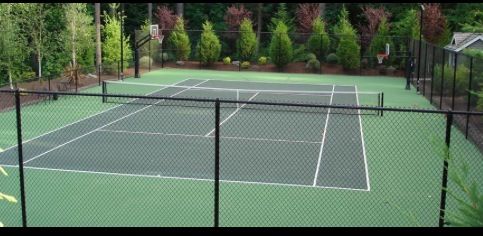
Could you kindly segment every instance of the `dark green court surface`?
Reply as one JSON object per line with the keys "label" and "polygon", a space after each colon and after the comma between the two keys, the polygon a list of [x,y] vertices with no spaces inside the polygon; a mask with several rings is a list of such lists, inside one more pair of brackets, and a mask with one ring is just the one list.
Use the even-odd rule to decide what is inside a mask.
{"label": "dark green court surface", "polygon": [[[200,181],[212,181],[214,165],[214,132],[215,117],[213,103],[202,106],[183,106],[182,102],[168,105],[162,100],[137,99],[129,101],[117,101],[121,104],[89,117],[25,142],[23,146],[25,167],[32,168],[96,174],[105,173],[122,175]],[[356,110],[345,114],[331,113],[330,109],[309,109],[296,111],[271,109],[256,109],[256,105],[241,104],[233,107],[222,107],[221,112],[220,144],[221,150],[221,181],[254,184],[266,184],[370,191],[369,174],[367,166],[360,112]],[[229,99],[260,101],[280,100],[320,104],[345,104],[360,105],[356,87],[352,86],[285,84],[253,82],[187,79],[175,85],[192,87],[162,87],[143,90],[144,94],[174,97],[199,97]],[[0,165],[15,165],[16,147],[0,153]],[[252,92],[248,90],[290,90],[295,92],[285,96],[261,92]],[[322,91],[328,93],[319,95],[307,95],[303,91]],[[198,87],[221,88],[229,89],[219,91],[198,89]],[[232,89],[241,89],[239,95]],[[114,93],[111,87],[107,92]],[[134,85],[125,84],[127,88]]]}

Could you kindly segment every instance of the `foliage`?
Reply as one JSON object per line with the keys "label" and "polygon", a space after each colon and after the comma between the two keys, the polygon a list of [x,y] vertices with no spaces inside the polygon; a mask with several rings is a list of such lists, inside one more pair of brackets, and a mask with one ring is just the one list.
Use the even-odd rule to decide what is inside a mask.
{"label": "foliage", "polygon": [[385,22],[390,19],[391,15],[391,13],[387,12],[382,6],[378,8],[376,8],[369,6],[366,6],[362,7],[364,17],[367,22],[367,24],[366,25],[360,24],[359,26],[359,30],[362,35],[363,35],[361,43],[363,46],[367,46],[371,43],[372,39],[380,27],[381,22],[385,19]]}
{"label": "foliage", "polygon": [[411,10],[406,11],[401,19],[393,24],[392,30],[394,35],[402,37],[409,37],[415,39],[419,39],[419,23],[417,11],[413,9],[409,9]]}
{"label": "foliage", "polygon": [[480,59],[483,59],[483,50],[477,49],[473,49],[467,48],[463,50],[463,53],[469,56]]}
{"label": "foliage", "polygon": [[26,78],[24,72],[31,70],[25,62],[28,57],[30,50],[26,36],[21,33],[21,28],[16,26],[18,24],[19,18],[14,15],[19,5],[10,3],[2,3],[0,6],[0,32],[2,32],[0,39],[0,70],[1,74],[6,74],[11,88],[13,88],[14,81],[15,82]]}
{"label": "foliage", "polygon": [[288,28],[282,21],[279,21],[275,31],[272,37],[270,45],[270,56],[273,62],[276,66],[280,68],[291,62],[293,54],[292,42],[289,37],[287,32]]}
{"label": "foliage", "polygon": [[261,56],[258,60],[258,64],[261,65],[266,65],[268,61],[267,57],[262,56],[262,58]]}
{"label": "foliage", "polygon": [[279,3],[279,6],[277,11],[274,16],[274,17],[271,18],[268,28],[269,31],[275,31],[281,21],[286,27],[288,32],[293,32],[295,27],[294,26],[294,20],[290,15],[287,9],[286,3]]}
{"label": "foliage", "polygon": [[178,17],[175,26],[168,39],[168,43],[175,51],[176,56],[176,60],[182,61],[184,60],[188,60],[191,52],[191,45],[189,37],[184,28],[184,22],[182,17]]}
{"label": "foliage", "polygon": [[240,56],[242,60],[249,60],[254,55],[257,41],[255,31],[254,33],[252,23],[248,18],[244,18],[241,23],[240,26],[240,37],[237,45],[239,49]]}
{"label": "foliage", "polygon": [[195,2],[189,4],[185,4],[184,15],[182,16],[186,19],[191,19],[187,23],[187,28],[192,29],[201,29],[204,22],[208,21],[212,22],[212,26],[214,30],[225,30],[227,27],[224,18],[227,6],[227,3],[193,3]]}
{"label": "foliage", "polygon": [[306,56],[307,58],[307,52],[306,48],[304,44],[299,44],[301,45],[296,45],[294,50],[293,51],[293,57],[292,61],[294,62],[298,62],[307,61]]}
{"label": "foliage", "polygon": [[[384,52],[386,47],[387,42],[390,46],[390,51],[394,51],[393,44],[393,43],[389,33],[389,26],[385,18],[382,18],[380,25],[379,23],[379,28],[376,34],[373,38],[371,43],[369,49],[371,55],[375,55],[380,52]],[[390,65],[390,60],[386,60],[386,65]]]}
{"label": "foliage", "polygon": [[340,15],[340,20],[341,20],[335,29],[339,34],[338,45],[337,50],[336,48],[336,53],[339,59],[339,64],[341,64],[344,68],[349,69],[354,69],[359,68],[360,64],[360,46],[358,43],[356,32],[348,20],[348,16],[345,8],[343,8]]}
{"label": "foliage", "polygon": [[[422,30],[424,38],[429,42],[435,44],[439,44],[441,41],[447,27],[446,19],[441,10],[440,4],[436,3],[426,3],[428,4],[423,4],[425,8],[423,15],[423,26]],[[418,20],[421,13],[419,11],[418,16]]]}
{"label": "foliage", "polygon": [[78,64],[84,66],[90,66],[94,64],[94,58],[95,46],[94,42],[95,28],[93,24],[93,17],[87,13],[87,4],[83,3],[72,3],[64,5],[66,19],[66,35],[67,33],[66,47],[71,54],[71,62],[73,67],[76,67]]}
{"label": "foliage", "polygon": [[[103,62],[111,68],[116,68],[118,63],[121,61],[120,49],[120,45],[119,38],[121,37],[119,16],[114,15],[114,16],[109,15],[104,11],[105,24],[103,32],[104,34],[104,41],[102,45],[103,57]],[[132,60],[132,53],[128,37],[123,35],[123,51],[124,69],[126,69],[128,65],[128,62]]]}
{"label": "foliage", "polygon": [[334,53],[330,53],[326,58],[327,63],[332,64],[337,64],[338,60],[338,58],[336,54]]}
{"label": "foliage", "polygon": [[45,18],[45,29],[48,33],[44,35],[45,39],[46,45],[43,56],[44,57],[43,64],[43,69],[42,75],[48,75],[57,74],[61,73],[69,62],[69,52],[65,49],[65,45],[66,35],[62,32],[65,32],[66,28],[66,17],[65,12],[61,4],[46,4],[46,11],[50,12],[48,13]]}
{"label": "foliage", "polygon": [[231,64],[231,58],[230,57],[227,57],[223,58],[223,62],[226,66],[227,65]]}
{"label": "foliage", "polygon": [[141,56],[139,63],[140,61],[140,66],[144,68],[148,68],[148,67],[153,65],[153,61],[151,57],[147,56],[143,56],[142,58]]}
{"label": "foliage", "polygon": [[308,61],[312,60],[317,59],[317,56],[313,53],[310,53],[306,54],[305,60]]}
{"label": "foliage", "polygon": [[302,3],[297,5],[296,16],[297,21],[298,25],[298,32],[304,33],[308,33],[312,32],[314,21],[314,20],[319,19],[320,11],[319,4],[317,3]]}
{"label": "foliage", "polygon": [[[0,201],[3,200],[4,200],[10,203],[17,203],[17,201],[15,197],[5,194],[1,192],[0,193]],[[8,174],[0,165],[0,173],[5,176],[8,176]],[[0,223],[0,227],[3,227],[3,225],[1,221]]]}
{"label": "foliage", "polygon": [[476,94],[478,98],[477,103],[477,110],[479,111],[483,111],[483,91],[481,90],[480,89],[479,93]]}
{"label": "foliage", "polygon": [[320,61],[316,59],[310,59],[307,63],[306,67],[310,69],[312,71],[316,71],[320,69]]}
{"label": "foliage", "polygon": [[[445,63],[443,75],[442,73],[442,69],[440,64],[436,64],[434,68],[433,89],[436,94],[439,94],[441,90],[441,78],[444,74],[443,83],[443,93],[451,95],[452,91],[454,76],[454,67]],[[469,69],[465,66],[461,64],[457,66],[456,73],[455,95],[465,95],[469,86]],[[477,79],[476,77],[472,82],[472,87],[474,88],[478,86],[478,83],[483,81]]]}
{"label": "foliage", "polygon": [[168,37],[171,32],[166,29],[173,29],[176,23],[177,19],[177,17],[171,9],[169,9],[167,5],[157,6],[157,11],[155,14],[155,16],[157,20],[157,24],[159,25],[159,29],[165,37]]}
{"label": "foliage", "polygon": [[329,36],[327,34],[325,30],[325,25],[323,21],[319,18],[316,18],[313,22],[313,32],[309,39],[308,40],[308,48],[310,52],[314,53],[317,57],[318,58],[322,58],[327,54],[330,42]]}
{"label": "foliage", "polygon": [[472,9],[468,14],[464,14],[469,16],[467,18],[469,22],[461,24],[462,25],[462,29],[465,33],[466,32],[483,33],[483,13],[482,8]]}
{"label": "foliage", "polygon": [[243,4],[239,4],[239,8],[238,6],[234,4],[226,9],[226,14],[225,12],[224,20],[227,26],[228,26],[228,30],[232,31],[237,30],[242,23],[243,20],[246,19],[250,20],[252,16],[252,12],[246,9]]}
{"label": "foliage", "polygon": [[248,69],[250,66],[250,62],[248,61],[243,61],[241,64],[241,68],[244,69]]}
{"label": "foliage", "polygon": [[203,25],[203,31],[201,35],[201,39],[197,46],[198,51],[200,55],[199,56],[202,63],[206,65],[217,61],[220,56],[221,49],[221,45],[220,41],[216,35],[213,30],[213,25],[207,20]]}

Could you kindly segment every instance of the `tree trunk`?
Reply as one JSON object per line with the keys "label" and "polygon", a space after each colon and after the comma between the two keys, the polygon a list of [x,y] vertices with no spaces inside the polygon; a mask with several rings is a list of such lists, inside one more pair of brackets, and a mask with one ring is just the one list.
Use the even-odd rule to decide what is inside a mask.
{"label": "tree trunk", "polygon": [[261,33],[262,21],[262,13],[263,3],[258,3],[257,12],[257,40],[255,54],[256,55],[258,56],[260,44]]}
{"label": "tree trunk", "polygon": [[183,17],[184,5],[183,3],[176,3],[176,13],[179,17]]}
{"label": "tree trunk", "polygon": [[101,27],[100,18],[100,3],[95,3],[95,14],[96,34],[96,71],[98,76],[100,72],[100,66],[102,62],[101,47],[101,42],[100,25]]}
{"label": "tree trunk", "polygon": [[42,58],[40,49],[39,48],[37,54],[38,70],[38,77],[41,78],[42,76],[42,65],[41,67],[42,62]]}
{"label": "tree trunk", "polygon": [[13,84],[13,79],[12,78],[11,71],[9,68],[8,73],[9,80],[10,86],[10,88],[13,90],[14,89]]}
{"label": "tree trunk", "polygon": [[319,3],[319,12],[320,12],[319,14],[321,15],[319,15],[323,20],[325,16],[325,11],[326,3]]}

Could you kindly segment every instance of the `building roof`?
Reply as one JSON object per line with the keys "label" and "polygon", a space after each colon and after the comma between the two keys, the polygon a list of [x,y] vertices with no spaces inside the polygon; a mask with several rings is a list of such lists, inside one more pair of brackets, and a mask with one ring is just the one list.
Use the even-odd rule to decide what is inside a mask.
{"label": "building roof", "polygon": [[454,32],[453,37],[450,43],[445,48],[456,52],[460,51],[473,43],[478,40],[482,40],[483,42],[483,33],[470,33],[458,32]]}

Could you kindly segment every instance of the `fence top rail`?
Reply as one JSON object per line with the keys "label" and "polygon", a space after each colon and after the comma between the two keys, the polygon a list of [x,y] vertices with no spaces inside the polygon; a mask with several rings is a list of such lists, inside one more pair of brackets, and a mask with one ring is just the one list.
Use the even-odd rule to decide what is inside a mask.
{"label": "fence top rail", "polygon": [[210,102],[214,103],[218,102],[222,103],[263,105],[276,106],[304,107],[311,108],[324,108],[341,109],[364,110],[386,111],[418,113],[448,114],[459,115],[470,115],[483,116],[483,112],[463,111],[441,110],[416,109],[404,108],[379,107],[373,106],[357,106],[339,105],[317,104],[286,103],[270,102],[264,102],[237,100],[207,99],[174,97],[152,96],[140,96],[120,94],[110,94],[88,93],[62,92],[55,92],[23,90],[23,91],[17,89],[13,90],[0,90],[0,93],[9,93],[13,94],[17,93],[26,94],[61,95],[72,96],[99,97],[126,98],[137,99],[166,100],[202,102]]}

